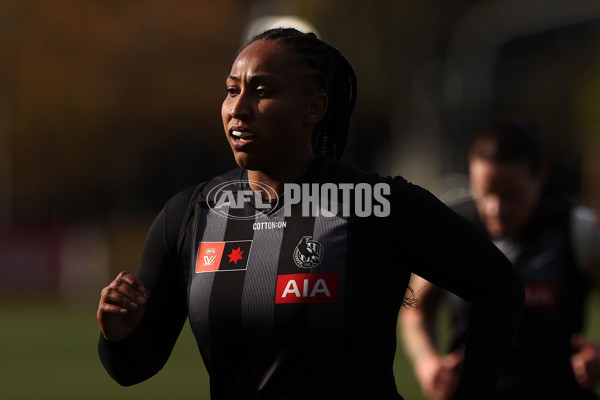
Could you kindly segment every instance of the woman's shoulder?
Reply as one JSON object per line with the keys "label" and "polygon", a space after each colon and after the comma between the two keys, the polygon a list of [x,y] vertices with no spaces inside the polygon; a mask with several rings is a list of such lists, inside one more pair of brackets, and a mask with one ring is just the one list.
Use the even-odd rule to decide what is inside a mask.
{"label": "woman's shoulder", "polygon": [[206,202],[207,194],[214,188],[226,182],[236,179],[240,179],[244,172],[240,167],[223,174],[215,177],[211,179],[189,187],[175,194],[167,201],[160,214],[163,219],[168,232],[167,236],[173,239],[178,232],[181,224],[185,222],[189,216],[190,212],[198,202]]}
{"label": "woman's shoulder", "polygon": [[177,193],[168,200],[167,205],[179,207],[184,206],[186,207],[194,203],[204,201],[207,197],[211,190],[229,182],[240,182],[247,178],[245,170],[238,167],[220,175],[214,177],[208,180],[203,181],[198,184],[189,187]]}
{"label": "woman's shoulder", "polygon": [[369,183],[387,183],[391,185],[401,185],[399,186],[410,184],[407,180],[401,176],[397,176],[383,175],[377,172],[371,171],[349,162],[327,158],[322,159],[318,169],[323,176],[324,180],[336,180],[340,182]]}

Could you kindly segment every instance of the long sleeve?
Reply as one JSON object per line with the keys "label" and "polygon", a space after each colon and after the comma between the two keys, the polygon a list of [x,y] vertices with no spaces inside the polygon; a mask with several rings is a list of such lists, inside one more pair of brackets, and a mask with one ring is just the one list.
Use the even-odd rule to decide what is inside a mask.
{"label": "long sleeve", "polygon": [[397,202],[412,212],[396,215],[395,223],[410,227],[403,239],[409,242],[415,253],[413,272],[427,280],[473,303],[474,307],[468,330],[464,363],[458,387],[453,399],[484,399],[488,397],[505,365],[512,346],[522,310],[524,299],[523,285],[509,260],[477,229],[425,190],[413,185],[405,184],[397,195]]}
{"label": "long sleeve", "polygon": [[98,346],[99,355],[103,365],[111,377],[122,385],[128,386],[145,380],[157,373],[167,361],[187,316],[186,290],[177,267],[177,254],[176,250],[179,228],[189,201],[189,191],[178,195],[170,200],[156,218],[148,233],[136,275],[150,292],[150,298],[147,304],[143,320],[134,332],[120,342],[109,342],[101,334]]}

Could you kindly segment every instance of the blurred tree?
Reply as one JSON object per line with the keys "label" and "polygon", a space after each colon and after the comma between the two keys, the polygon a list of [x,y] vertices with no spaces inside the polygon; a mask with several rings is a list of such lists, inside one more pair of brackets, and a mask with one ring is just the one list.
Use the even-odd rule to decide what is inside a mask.
{"label": "blurred tree", "polygon": [[[476,72],[487,71],[484,58],[498,50],[498,36],[505,31],[514,38],[513,24],[523,31],[541,29],[540,21],[560,15],[559,1],[531,16],[524,14],[536,1],[492,0],[423,1],[293,0],[279,1],[223,0],[126,1],[10,0],[0,3],[0,48],[5,60],[0,67],[0,221],[67,220],[81,218],[102,218],[116,212],[154,215],[167,196],[234,165],[222,136],[219,109],[223,93],[223,81],[245,28],[253,18],[270,14],[295,14],[314,23],[323,38],[339,47],[355,67],[359,80],[359,98],[345,159],[383,173],[402,174],[427,187],[440,173],[460,170],[463,151],[474,120],[486,118],[493,107],[518,109],[525,113],[546,108],[544,126],[555,127],[556,103],[549,103],[561,86],[564,94],[579,84],[568,54],[578,54],[577,42],[560,42],[569,49],[554,54],[535,44],[526,48],[532,54],[515,63],[514,53],[505,49],[503,63],[498,64],[498,91],[489,98],[456,97],[458,103],[448,107],[444,90],[455,83],[454,95],[487,85]],[[447,72],[448,57],[459,54],[471,67],[457,84]],[[572,79],[556,86],[567,68]],[[519,75],[510,72],[515,65],[523,70]],[[592,44],[581,51],[593,52]],[[577,59],[587,62],[584,53]]]}
{"label": "blurred tree", "polygon": [[[12,1],[3,6],[3,16],[15,22],[4,29],[12,42],[7,46],[11,52],[3,71],[8,75],[2,107],[13,116],[3,120],[3,140],[10,144],[10,177],[3,178],[4,185],[10,185],[12,215],[17,221],[42,220],[101,215],[107,212],[120,197],[140,197],[131,188],[151,171],[169,171],[179,178],[178,190],[214,173],[202,170],[217,166],[210,154],[227,152],[226,144],[221,140],[220,103],[223,93],[223,81],[215,77],[225,76],[232,54],[237,47],[243,23],[231,25],[230,21],[244,21],[244,4],[238,1],[182,1],[166,2],[152,0],[143,2]],[[164,202],[166,194],[160,189],[170,185],[169,177],[162,173],[145,191],[141,203],[156,208],[156,204]],[[189,158],[182,170],[166,169],[175,159],[180,166],[182,155]],[[197,150],[180,154],[175,151],[178,146]]]}

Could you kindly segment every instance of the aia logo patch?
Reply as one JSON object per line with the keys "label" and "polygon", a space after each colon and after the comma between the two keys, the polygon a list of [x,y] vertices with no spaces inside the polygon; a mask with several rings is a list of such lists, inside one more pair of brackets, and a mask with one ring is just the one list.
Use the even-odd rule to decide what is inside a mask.
{"label": "aia logo patch", "polygon": [[199,242],[196,264],[196,273],[215,271],[247,270],[247,261],[251,250],[252,240],[244,240],[242,241],[214,242]]}
{"label": "aia logo patch", "polygon": [[559,298],[559,290],[555,285],[547,283],[525,283],[525,289],[526,293],[525,306],[526,309],[553,309],[558,306]]}
{"label": "aia logo patch", "polygon": [[312,236],[304,236],[300,241],[294,250],[293,257],[295,264],[300,268],[311,268],[315,267],[321,263],[323,255],[323,246],[317,241],[313,240]]}
{"label": "aia logo patch", "polygon": [[337,302],[338,296],[338,275],[334,273],[309,274],[300,274],[278,275],[276,291],[276,304],[293,303],[324,303]]}

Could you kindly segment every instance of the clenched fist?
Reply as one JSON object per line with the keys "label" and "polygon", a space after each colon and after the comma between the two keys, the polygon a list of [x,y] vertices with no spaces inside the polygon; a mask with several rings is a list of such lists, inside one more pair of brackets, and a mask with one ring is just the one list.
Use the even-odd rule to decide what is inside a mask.
{"label": "clenched fist", "polygon": [[145,311],[145,307],[150,295],[149,291],[142,284],[133,274],[123,271],[106,287],[102,291],[97,313],[97,317],[102,333],[107,340],[114,342],[120,341],[132,333],[142,320]]}

